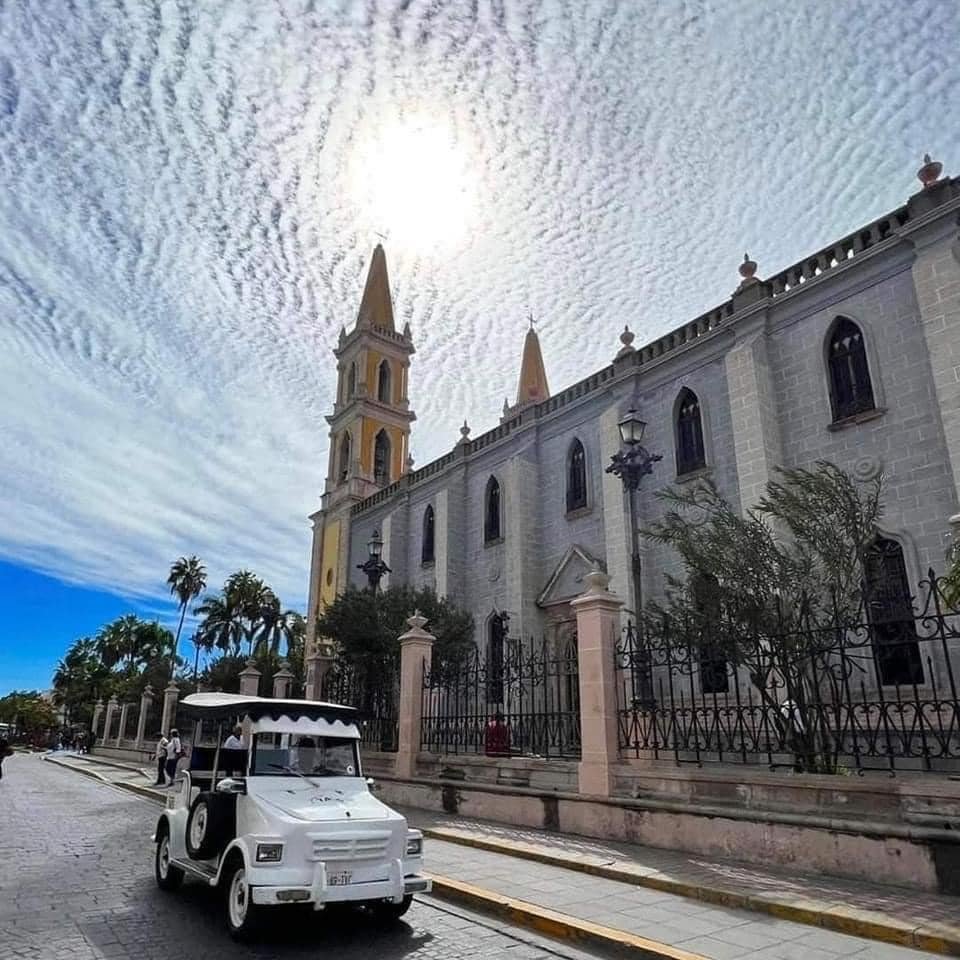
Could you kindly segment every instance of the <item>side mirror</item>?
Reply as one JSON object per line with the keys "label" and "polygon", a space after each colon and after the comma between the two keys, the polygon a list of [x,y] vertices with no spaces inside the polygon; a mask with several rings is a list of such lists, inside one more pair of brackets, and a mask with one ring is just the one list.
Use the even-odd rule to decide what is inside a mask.
{"label": "side mirror", "polygon": [[372,778],[368,777],[364,780],[369,790],[372,791],[375,789],[376,781]]}
{"label": "side mirror", "polygon": [[247,789],[245,780],[234,778],[224,778],[216,784],[216,792],[228,793],[238,795],[246,795]]}

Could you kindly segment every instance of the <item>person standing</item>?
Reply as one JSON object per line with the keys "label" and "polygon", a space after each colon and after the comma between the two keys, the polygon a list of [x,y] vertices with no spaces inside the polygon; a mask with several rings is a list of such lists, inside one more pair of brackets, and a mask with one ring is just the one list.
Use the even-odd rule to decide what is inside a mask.
{"label": "person standing", "polygon": [[2,780],[3,774],[3,760],[12,755],[13,751],[9,744],[8,740],[6,738],[0,737],[0,780]]}
{"label": "person standing", "polygon": [[183,753],[181,741],[177,729],[171,729],[169,738],[166,748],[166,773],[171,785],[174,781],[178,762]]}
{"label": "person standing", "polygon": [[157,762],[157,773],[156,786],[163,786],[165,783],[165,770],[167,755],[167,749],[168,741],[165,735],[161,732],[155,751],[155,758]]}
{"label": "person standing", "polygon": [[241,724],[236,724],[231,735],[227,737],[222,748],[229,750],[243,750],[244,746],[242,738],[243,728]]}

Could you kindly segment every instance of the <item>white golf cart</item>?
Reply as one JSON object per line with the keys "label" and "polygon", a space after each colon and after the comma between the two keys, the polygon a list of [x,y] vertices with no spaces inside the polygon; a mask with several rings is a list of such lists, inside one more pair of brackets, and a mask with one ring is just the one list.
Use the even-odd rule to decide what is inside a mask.
{"label": "white golf cart", "polygon": [[[194,694],[181,701],[182,712],[202,722],[207,731],[217,728],[216,747],[193,744],[188,768],[177,775],[157,824],[155,874],[160,889],[176,890],[187,873],[225,891],[225,918],[231,934],[239,938],[251,931],[266,907],[301,904],[320,910],[330,904],[356,903],[385,918],[399,918],[407,911],[414,893],[430,891],[432,881],[422,876],[422,833],[407,828],[406,819],[373,796],[361,770],[356,711],[351,707],[300,700],[277,700],[221,693]],[[239,721],[245,725],[244,749],[224,749],[224,731]]]}

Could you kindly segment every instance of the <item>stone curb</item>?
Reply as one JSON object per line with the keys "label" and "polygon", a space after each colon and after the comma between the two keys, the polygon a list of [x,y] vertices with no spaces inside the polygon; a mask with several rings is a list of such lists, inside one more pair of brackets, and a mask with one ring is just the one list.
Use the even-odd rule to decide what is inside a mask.
{"label": "stone curb", "polygon": [[495,915],[515,925],[524,927],[552,938],[614,952],[643,960],[708,960],[702,955],[651,940],[620,930],[570,916],[524,901],[512,898],[463,882],[427,873],[433,881],[433,895],[443,899],[458,902],[482,912]]}
{"label": "stone curb", "polygon": [[778,918],[874,940],[921,949],[950,956],[960,956],[960,933],[954,928],[941,928],[938,924],[916,925],[896,920],[883,914],[854,907],[803,899],[785,900],[739,893],[733,890],[638,873],[614,865],[588,862],[569,854],[553,853],[524,843],[499,841],[469,835],[451,828],[435,827],[421,830],[425,837],[432,838],[648,888],[727,907],[745,909],[774,916]]}

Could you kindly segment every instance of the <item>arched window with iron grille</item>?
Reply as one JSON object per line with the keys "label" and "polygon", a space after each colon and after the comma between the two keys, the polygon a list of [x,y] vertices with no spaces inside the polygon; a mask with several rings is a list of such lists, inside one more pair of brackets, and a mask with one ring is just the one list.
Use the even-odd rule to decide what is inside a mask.
{"label": "arched window with iron grille", "polygon": [[838,317],[832,325],[827,342],[827,359],[830,399],[833,418],[835,422],[875,409],[874,393],[868,365],[863,334],[859,326],[847,317]]}
{"label": "arched window with iron grille", "polygon": [[579,439],[574,439],[568,454],[567,471],[567,492],[566,503],[567,511],[571,512],[587,506],[586,461],[584,446]]}
{"label": "arched window with iron grille", "polygon": [[489,543],[499,540],[502,536],[501,523],[501,494],[500,485],[497,479],[491,475],[487,483],[485,495],[484,542]]}
{"label": "arched window with iron grille", "polygon": [[700,404],[697,395],[690,389],[684,388],[679,395],[676,407],[676,459],[677,475],[682,476],[705,467],[706,463]]}
{"label": "arched window with iron grille", "polygon": [[374,481],[379,484],[386,484],[390,482],[390,469],[391,447],[390,441],[386,431],[382,428],[376,435],[374,446]]}
{"label": "arched window with iron grille", "polygon": [[421,562],[425,564],[435,562],[435,538],[434,527],[435,523],[434,510],[432,505],[428,505],[424,511],[423,522],[421,554]]}
{"label": "arched window with iron grille", "polygon": [[880,683],[884,685],[910,685],[924,683],[924,672],[916,630],[912,599],[902,546],[895,540],[878,535],[868,551],[865,560],[865,594],[872,635],[875,661]]}
{"label": "arched window with iron grille", "polygon": [[378,400],[384,403],[392,403],[392,395],[391,391],[392,379],[389,361],[383,360],[379,366],[378,375],[378,388],[377,392]]}

